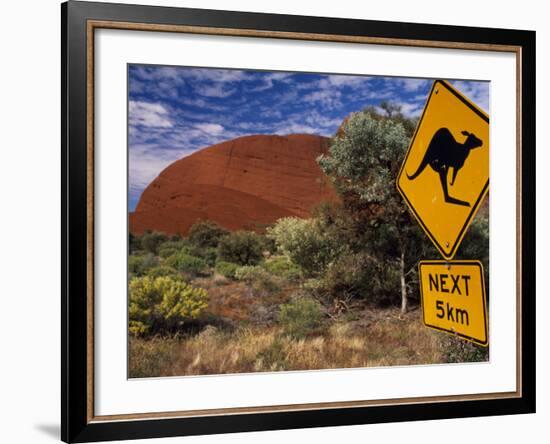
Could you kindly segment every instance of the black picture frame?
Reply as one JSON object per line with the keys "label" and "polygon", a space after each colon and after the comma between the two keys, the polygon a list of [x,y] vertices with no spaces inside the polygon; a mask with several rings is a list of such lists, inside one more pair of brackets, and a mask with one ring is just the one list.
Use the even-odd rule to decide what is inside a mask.
{"label": "black picture frame", "polygon": [[[144,6],[70,1],[61,5],[62,103],[62,173],[61,177],[62,193],[62,310],[61,439],[66,442],[83,442],[301,428],[530,413],[535,412],[535,126],[535,32],[527,31],[375,21]],[[383,43],[405,41],[437,42],[440,47],[452,47],[457,42],[467,45],[505,45],[517,48],[521,56],[518,71],[521,81],[519,166],[520,187],[518,195],[521,219],[519,267],[521,271],[518,291],[522,294],[519,323],[520,352],[519,357],[521,390],[519,394],[492,399],[446,400],[435,402],[391,403],[384,405],[341,407],[288,411],[256,412],[185,417],[114,420],[97,420],[90,412],[94,404],[90,396],[90,377],[94,369],[89,360],[90,341],[93,336],[93,312],[88,299],[90,288],[90,218],[90,162],[87,149],[90,143],[88,95],[87,82],[89,76],[88,25],[91,20],[98,21],[217,28],[271,32],[356,37],[368,37]]]}

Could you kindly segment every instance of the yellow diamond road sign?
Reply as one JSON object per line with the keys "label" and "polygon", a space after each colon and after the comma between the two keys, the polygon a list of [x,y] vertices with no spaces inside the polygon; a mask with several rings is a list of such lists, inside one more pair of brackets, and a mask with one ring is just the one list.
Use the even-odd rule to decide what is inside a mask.
{"label": "yellow diamond road sign", "polygon": [[480,206],[489,188],[489,116],[444,80],[437,80],[433,84],[429,97],[397,179],[397,187],[407,204],[422,227],[445,259],[453,258],[468,227]]}
{"label": "yellow diamond road sign", "polygon": [[488,346],[488,330],[486,300],[482,263],[478,261],[469,260],[467,261],[420,261],[419,266],[420,286],[423,317],[424,324],[428,327],[457,335],[468,340],[484,346]]}

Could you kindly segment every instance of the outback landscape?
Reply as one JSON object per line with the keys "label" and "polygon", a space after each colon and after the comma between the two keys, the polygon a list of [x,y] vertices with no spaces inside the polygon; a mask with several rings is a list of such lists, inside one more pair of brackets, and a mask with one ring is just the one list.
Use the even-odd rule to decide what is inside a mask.
{"label": "outback landscape", "polygon": [[[129,300],[129,374],[130,378],[282,371],[483,361],[488,359],[489,350],[447,334],[428,329],[422,324],[418,285],[417,264],[420,259],[437,257],[437,252],[413,218],[396,189],[394,182],[418,120],[418,115],[407,113],[407,107],[387,100],[378,100],[376,105],[367,104],[337,120],[330,132],[246,134],[201,147],[161,167],[141,189],[129,216],[128,296]],[[461,245],[456,258],[480,258],[488,271],[489,244],[488,205],[487,198]],[[145,126],[140,120],[133,130]]]}

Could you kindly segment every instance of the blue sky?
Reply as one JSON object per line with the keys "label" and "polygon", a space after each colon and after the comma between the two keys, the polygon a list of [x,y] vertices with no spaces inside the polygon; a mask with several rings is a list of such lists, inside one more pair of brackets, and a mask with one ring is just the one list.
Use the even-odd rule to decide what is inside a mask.
{"label": "blue sky", "polygon": [[[129,178],[129,210],[133,211],[143,190],[162,170],[174,161],[210,145],[241,136],[255,134],[279,134],[306,133],[331,136],[346,116],[369,105],[378,106],[383,99],[401,105],[403,114],[413,117],[420,115],[432,82],[424,79],[259,71],[158,66],[152,65],[129,65],[128,81],[129,95],[128,114]],[[451,81],[455,86],[482,108],[489,112],[489,84],[485,82]]]}

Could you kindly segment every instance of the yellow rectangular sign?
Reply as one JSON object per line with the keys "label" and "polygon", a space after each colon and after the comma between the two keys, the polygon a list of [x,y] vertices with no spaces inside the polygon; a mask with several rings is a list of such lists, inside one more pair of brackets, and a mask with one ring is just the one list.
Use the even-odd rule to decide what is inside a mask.
{"label": "yellow rectangular sign", "polygon": [[459,260],[457,261],[420,261],[419,266],[420,287],[423,316],[423,322],[428,327],[457,335],[465,339],[484,346],[488,346],[488,329],[486,299],[482,262],[470,260]]}

